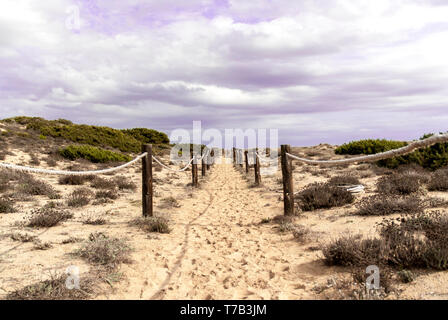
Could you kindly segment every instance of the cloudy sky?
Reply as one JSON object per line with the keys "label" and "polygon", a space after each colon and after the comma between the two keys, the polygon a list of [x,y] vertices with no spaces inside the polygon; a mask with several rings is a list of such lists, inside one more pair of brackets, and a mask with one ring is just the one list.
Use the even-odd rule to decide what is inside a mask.
{"label": "cloudy sky", "polygon": [[108,125],[118,128],[133,127],[150,127],[170,133],[175,128],[191,129],[193,120],[201,120],[205,128],[279,128],[280,143],[310,145],[322,142],[339,143],[360,138],[414,139],[426,132],[448,131],[448,0],[252,0],[248,1],[236,0],[1,0],[0,5],[0,118],[21,115],[42,116],[51,119],[62,117],[81,123]]}

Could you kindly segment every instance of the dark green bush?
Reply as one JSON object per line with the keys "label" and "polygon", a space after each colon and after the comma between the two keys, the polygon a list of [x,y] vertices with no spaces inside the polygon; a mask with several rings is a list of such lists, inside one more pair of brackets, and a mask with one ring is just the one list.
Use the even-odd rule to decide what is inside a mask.
{"label": "dark green bush", "polygon": [[59,150],[60,155],[67,159],[74,160],[82,158],[90,161],[95,163],[118,162],[126,162],[131,160],[131,157],[115,152],[91,146],[87,145],[72,145]]}
{"label": "dark green bush", "polygon": [[354,141],[344,144],[335,149],[335,153],[341,155],[348,155],[369,154],[373,154],[387,151],[405,146],[407,144],[406,142],[389,140],[383,139],[368,139],[364,140]]}
{"label": "dark green bush", "polygon": [[[416,164],[424,168],[434,170],[448,165],[448,143],[438,143],[434,145],[426,148],[418,149],[411,153],[406,155],[378,161],[377,165],[393,169],[406,164]],[[334,150],[336,154],[348,154],[352,155],[363,154],[374,154],[399,148],[408,144],[406,142],[387,140],[370,139],[364,140],[354,141],[343,145]],[[422,140],[434,135],[432,134],[426,134],[420,138]]]}
{"label": "dark green bush", "polygon": [[61,138],[82,144],[100,147],[110,147],[115,148],[123,152],[128,152],[139,153],[141,150],[141,143],[168,144],[169,140],[167,134],[150,129],[140,128],[125,130],[120,130],[102,126],[81,125],[75,124],[68,120],[61,119],[57,120],[46,120],[42,118],[32,117],[17,117],[2,120],[6,122],[15,122],[26,126],[28,129],[37,131],[39,135],[47,137]]}
{"label": "dark green bush", "polygon": [[165,133],[160,132],[153,129],[141,128],[136,128],[132,129],[126,129],[122,130],[122,132],[133,137],[137,140],[143,143],[152,144],[169,144],[170,142],[169,138],[168,137]]}

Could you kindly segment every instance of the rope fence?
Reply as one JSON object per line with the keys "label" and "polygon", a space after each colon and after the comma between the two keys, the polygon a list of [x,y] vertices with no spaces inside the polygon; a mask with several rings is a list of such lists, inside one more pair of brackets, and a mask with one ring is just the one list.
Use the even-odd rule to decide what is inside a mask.
{"label": "rope fence", "polygon": [[[306,164],[319,165],[344,165],[362,162],[369,162],[387,159],[408,154],[417,149],[428,147],[438,143],[448,142],[448,133],[445,134],[436,134],[423,140],[414,141],[403,147],[376,154],[355,157],[343,159],[329,160],[315,160],[300,157],[291,153],[291,149],[290,145],[281,145],[280,151],[280,159],[282,175],[284,210],[285,215],[294,215],[294,189],[293,178],[292,161],[294,160],[302,162]],[[277,162],[277,158],[271,158],[269,147],[265,150],[269,156],[260,155],[257,148],[243,151],[239,149],[233,148],[233,162],[242,165],[241,158],[241,154],[245,154],[246,170],[247,174],[250,168],[248,158],[250,154],[254,165],[255,185],[260,185],[261,181],[260,168],[260,161],[271,165]],[[350,192],[356,193],[364,191],[364,186],[359,185],[353,186],[342,186]]]}
{"label": "rope fence", "polygon": [[6,163],[0,163],[0,168],[11,170],[40,174],[67,176],[78,176],[97,175],[113,173],[122,170],[131,166],[140,160],[142,160],[142,190],[143,216],[153,216],[153,162],[155,162],[159,165],[168,170],[178,172],[184,172],[192,165],[192,182],[193,187],[198,187],[197,168],[197,163],[202,162],[202,176],[205,176],[207,171],[214,162],[214,150],[207,149],[207,150],[201,157],[194,155],[185,167],[177,170],[165,165],[156,157],[152,153],[152,144],[146,144],[142,146],[142,153],[132,160],[126,163],[116,167],[98,170],[75,171],[43,169]]}

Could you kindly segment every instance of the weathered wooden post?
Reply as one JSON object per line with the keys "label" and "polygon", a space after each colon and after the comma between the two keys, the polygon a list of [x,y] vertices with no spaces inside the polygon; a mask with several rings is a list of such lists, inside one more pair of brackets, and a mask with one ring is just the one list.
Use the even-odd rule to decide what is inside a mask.
{"label": "weathered wooden post", "polygon": [[144,144],[142,147],[142,153],[147,153],[146,157],[142,158],[142,199],[143,215],[144,217],[153,216],[153,185],[152,162],[152,144]]}
{"label": "weathered wooden post", "polygon": [[196,155],[194,152],[192,156],[193,157],[192,168],[192,186],[194,187],[198,187],[198,173],[197,160]]}
{"label": "weathered wooden post", "polygon": [[255,184],[256,186],[260,185],[261,181],[260,170],[260,164],[259,159],[257,153],[258,155],[258,148],[256,148],[254,152],[254,164],[255,180]]}
{"label": "weathered wooden post", "polygon": [[245,165],[246,173],[249,173],[249,168],[248,155],[248,151],[246,150],[244,151],[245,159]]}
{"label": "weathered wooden post", "polygon": [[207,171],[211,169],[210,168],[211,163],[210,165],[211,159],[211,152],[207,155],[206,159],[207,157],[206,165],[206,169]]}
{"label": "weathered wooden post", "polygon": [[211,161],[211,165],[214,165],[215,164],[215,160],[214,156],[215,158],[215,153],[213,149],[212,149],[210,153],[211,158],[212,156]]}
{"label": "weathered wooden post", "polygon": [[236,149],[237,148],[233,147],[233,163],[235,166],[236,162]]}
{"label": "weathered wooden post", "polygon": [[201,166],[201,174],[203,178],[206,174],[206,156],[204,156],[202,157]]}
{"label": "weathered wooden post", "polygon": [[291,160],[288,159],[287,153],[290,153],[290,145],[281,145],[281,160],[283,187],[284,211],[284,215],[294,215],[294,201],[293,180]]}
{"label": "weathered wooden post", "polygon": [[243,150],[241,149],[239,149],[239,158],[238,162],[239,160],[240,167],[243,167]]}

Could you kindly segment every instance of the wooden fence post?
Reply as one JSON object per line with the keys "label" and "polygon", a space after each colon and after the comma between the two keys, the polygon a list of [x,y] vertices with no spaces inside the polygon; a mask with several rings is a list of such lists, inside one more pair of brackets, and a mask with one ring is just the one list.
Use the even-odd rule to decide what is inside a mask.
{"label": "wooden fence post", "polygon": [[211,154],[211,153],[208,155],[207,156],[206,169],[207,171],[210,170]]}
{"label": "wooden fence post", "polygon": [[260,164],[258,156],[257,157],[258,152],[258,148],[256,148],[254,152],[254,164],[255,180],[255,184],[256,186],[260,185],[261,181],[260,170]]}
{"label": "wooden fence post", "polygon": [[233,163],[235,166],[236,162],[236,150],[234,146],[233,148]]}
{"label": "wooden fence post", "polygon": [[149,216],[153,216],[153,186],[152,163],[152,144],[144,144],[142,147],[142,153],[148,153],[146,157],[142,158],[142,198],[143,216],[145,217]]}
{"label": "wooden fence post", "polygon": [[249,169],[248,156],[248,151],[246,150],[244,151],[245,159],[245,165],[246,173],[249,173]]}
{"label": "wooden fence post", "polygon": [[293,182],[293,178],[291,160],[289,160],[286,153],[290,153],[290,145],[281,145],[281,160],[283,187],[284,209],[284,215],[294,215],[294,199]]}
{"label": "wooden fence post", "polygon": [[201,174],[203,178],[206,174],[206,162],[205,158],[207,157],[203,156],[201,163]]}
{"label": "wooden fence post", "polygon": [[198,172],[197,161],[196,154],[193,153],[192,171],[192,186],[194,187],[198,187]]}
{"label": "wooden fence post", "polygon": [[239,161],[240,167],[243,167],[243,151],[241,148],[239,151]]}

